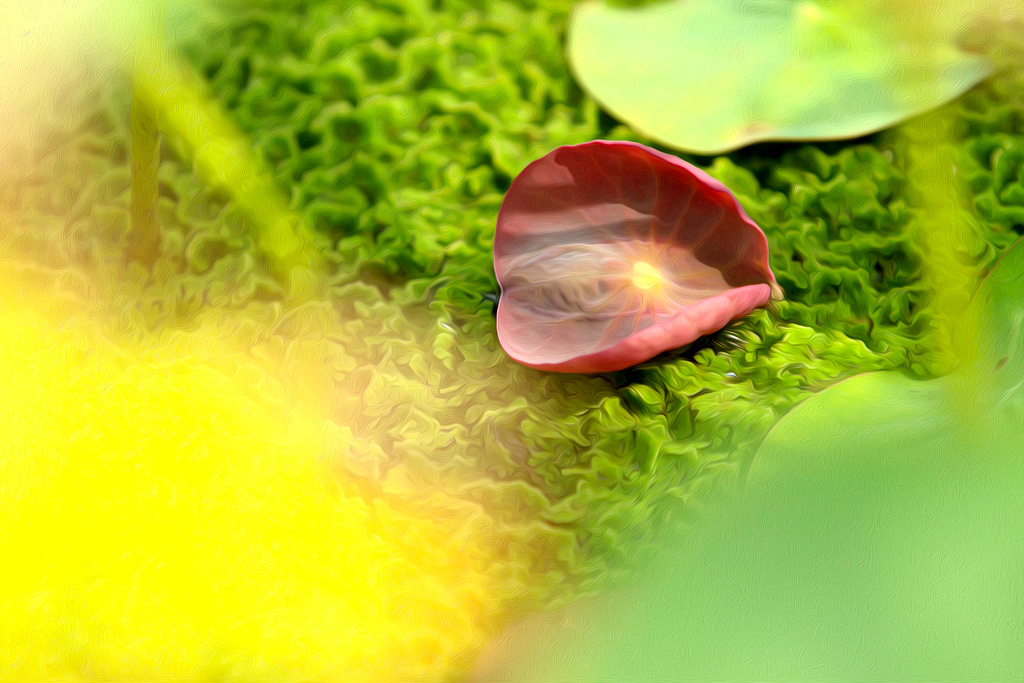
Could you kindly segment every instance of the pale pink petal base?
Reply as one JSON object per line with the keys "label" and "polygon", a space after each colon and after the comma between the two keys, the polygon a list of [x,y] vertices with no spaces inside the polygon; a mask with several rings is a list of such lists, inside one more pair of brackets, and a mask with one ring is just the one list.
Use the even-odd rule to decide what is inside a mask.
{"label": "pale pink petal base", "polygon": [[[521,364],[540,370],[568,373],[586,373],[613,372],[627,368],[654,357],[661,353],[687,345],[726,326],[730,321],[744,316],[768,303],[772,296],[772,288],[765,283],[732,289],[687,307],[670,320],[633,334],[614,346],[598,352],[561,361],[544,362],[537,353],[520,353],[516,347],[514,335],[506,335],[502,345],[508,355]],[[499,302],[497,317],[499,337],[503,328],[509,328],[510,310]]]}

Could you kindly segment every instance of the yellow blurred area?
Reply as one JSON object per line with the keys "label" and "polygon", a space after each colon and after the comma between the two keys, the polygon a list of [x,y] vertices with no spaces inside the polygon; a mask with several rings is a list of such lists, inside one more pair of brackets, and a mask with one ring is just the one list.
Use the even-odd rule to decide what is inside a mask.
{"label": "yellow blurred area", "polygon": [[148,348],[127,348],[107,338],[93,318],[27,285],[15,261],[0,259],[0,426],[4,439],[0,470],[0,679],[215,679],[421,680],[465,666],[485,639],[484,616],[494,611],[487,580],[466,549],[481,542],[474,529],[394,508],[360,493],[361,483],[339,480],[351,441],[348,431],[285,401],[277,383],[237,352],[226,366],[225,343],[196,331],[192,353],[175,352],[156,339]]}

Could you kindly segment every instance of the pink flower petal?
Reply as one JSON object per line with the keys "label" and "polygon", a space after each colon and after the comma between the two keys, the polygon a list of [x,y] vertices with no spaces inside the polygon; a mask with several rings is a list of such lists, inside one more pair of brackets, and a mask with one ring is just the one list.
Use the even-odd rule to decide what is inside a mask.
{"label": "pink flower petal", "polygon": [[530,367],[561,372],[608,372],[623,369],[714,332],[768,302],[779,287],[768,264],[768,246],[764,234],[722,184],[683,160],[632,142],[597,141],[559,148],[528,166],[514,181],[499,212],[494,249],[495,271],[502,290],[497,317],[498,339],[511,358]]}

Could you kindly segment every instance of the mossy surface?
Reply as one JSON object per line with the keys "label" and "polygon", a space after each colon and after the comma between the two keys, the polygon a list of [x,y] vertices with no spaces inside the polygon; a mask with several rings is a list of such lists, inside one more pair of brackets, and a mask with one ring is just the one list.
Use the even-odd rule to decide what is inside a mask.
{"label": "mossy surface", "polygon": [[[610,376],[548,375],[513,364],[497,344],[491,305],[480,297],[496,290],[491,250],[496,213],[509,182],[529,162],[560,145],[600,138],[642,140],[602,113],[571,81],[561,52],[568,2],[464,0],[293,1],[253,2],[216,18],[179,47],[270,170],[279,189],[308,227],[330,242],[329,297],[290,309],[254,248],[248,224],[228,198],[208,190],[173,141],[165,141],[159,210],[163,255],[151,278],[131,269],[127,280],[65,283],[100,293],[122,338],[141,339],[157,330],[184,341],[201,320],[215,320],[224,335],[244,339],[251,355],[281,378],[292,400],[307,402],[350,429],[368,453],[351,468],[387,490],[390,482],[444,492],[468,515],[484,515],[509,543],[477,549],[507,579],[508,596],[525,596],[516,586],[533,585],[530,601],[560,593],[564,578],[600,577],[627,538],[641,537],[661,524],[670,510],[697,509],[707,487],[738,471],[772,423],[809,394],[863,371],[894,369],[921,376],[932,375],[930,285],[925,280],[908,174],[897,138],[891,134],[827,145],[761,145],[718,158],[686,157],[725,183],[768,236],[772,266],[787,299],[694,346]],[[69,166],[54,154],[51,172],[85,198],[78,214],[53,209],[53,196],[21,194],[41,212],[62,215],[66,252],[43,256],[57,270],[71,263],[94,273],[118,259],[127,242],[127,128],[123,92],[71,137],[84,164]],[[961,123],[965,169],[982,223],[971,257],[980,274],[1024,231],[1020,104],[995,85],[977,90],[953,107]],[[37,253],[47,236],[27,227],[10,238],[26,253]]]}

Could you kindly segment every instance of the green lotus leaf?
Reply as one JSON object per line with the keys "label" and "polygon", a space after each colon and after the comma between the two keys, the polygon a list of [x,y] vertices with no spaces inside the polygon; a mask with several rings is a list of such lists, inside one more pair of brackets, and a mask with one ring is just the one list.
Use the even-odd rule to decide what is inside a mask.
{"label": "green lotus leaf", "polygon": [[615,116],[640,133],[680,150],[705,154],[721,153],[763,140],[844,139],[878,131],[951,100],[985,78],[991,68],[983,57],[962,52],[947,38],[956,32],[948,20],[940,27],[933,11],[923,17],[914,12],[916,4],[905,0],[881,6],[874,2],[843,3],[782,0],[680,0],[638,9],[614,7],[594,0],[576,6],[568,28],[567,57],[582,87]]}

